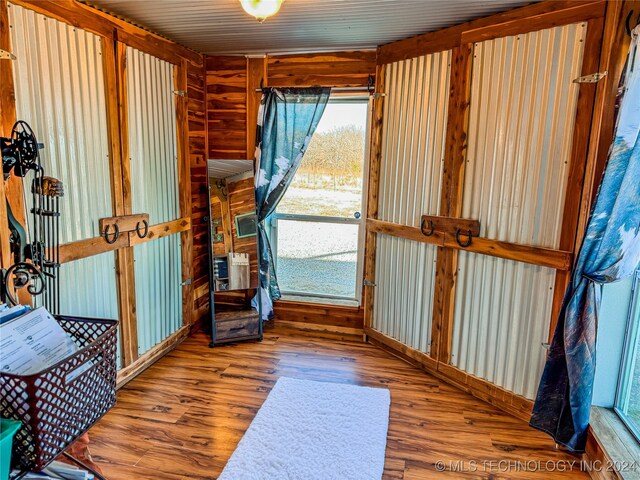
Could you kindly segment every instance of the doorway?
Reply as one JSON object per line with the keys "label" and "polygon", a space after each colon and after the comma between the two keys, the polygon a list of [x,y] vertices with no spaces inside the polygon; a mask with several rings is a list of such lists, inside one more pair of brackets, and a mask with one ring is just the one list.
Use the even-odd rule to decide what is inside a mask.
{"label": "doorway", "polygon": [[368,128],[369,101],[367,97],[332,97],[326,109],[294,179],[269,221],[271,239],[277,276],[283,296],[294,300],[351,305],[359,305],[362,279],[364,222],[363,218],[365,191],[364,185]]}

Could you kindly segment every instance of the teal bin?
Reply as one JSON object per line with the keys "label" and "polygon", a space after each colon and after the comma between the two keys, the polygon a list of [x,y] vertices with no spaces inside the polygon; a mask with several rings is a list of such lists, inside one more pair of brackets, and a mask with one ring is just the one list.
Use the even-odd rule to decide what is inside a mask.
{"label": "teal bin", "polygon": [[0,480],[8,480],[10,471],[11,458],[13,439],[14,436],[21,426],[21,422],[10,419],[0,418]]}

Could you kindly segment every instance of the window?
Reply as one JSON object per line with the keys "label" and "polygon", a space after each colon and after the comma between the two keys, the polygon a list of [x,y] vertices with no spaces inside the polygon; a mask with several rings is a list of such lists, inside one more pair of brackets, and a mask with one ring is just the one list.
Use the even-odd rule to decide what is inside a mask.
{"label": "window", "polygon": [[627,328],[618,389],[615,406],[615,410],[634,435],[640,442],[640,268],[635,275]]}
{"label": "window", "polygon": [[290,186],[270,219],[272,245],[280,288],[284,295],[321,298],[324,304],[328,299],[359,300],[362,273],[363,227],[363,186],[368,115],[368,98],[341,98],[330,100],[299,168]]}

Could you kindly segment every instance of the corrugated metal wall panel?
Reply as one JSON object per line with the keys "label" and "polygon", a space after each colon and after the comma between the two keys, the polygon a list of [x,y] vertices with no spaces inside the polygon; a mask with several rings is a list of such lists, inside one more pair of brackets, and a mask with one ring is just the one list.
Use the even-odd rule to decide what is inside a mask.
{"label": "corrugated metal wall panel", "polygon": [[131,164],[131,185],[133,213],[149,213],[151,225],[174,220],[180,217],[178,189],[176,128],[176,112],[174,94],[173,65],[128,46],[126,54],[130,160]]}
{"label": "corrugated metal wall panel", "polygon": [[[439,209],[440,193],[447,115],[451,52],[447,51],[394,63],[387,66],[381,165],[378,219],[404,225],[419,226],[421,215],[426,213],[437,214]],[[434,246],[403,239],[378,235],[376,258],[376,279],[377,285],[374,303],[373,328],[423,352],[430,352],[436,250]]]}
{"label": "corrugated metal wall panel", "polygon": [[471,94],[468,150],[464,187],[463,217],[480,219],[482,237],[558,249],[579,85],[572,82],[580,76],[586,30],[586,23],[566,26],[478,43],[474,47]]}
{"label": "corrugated metal wall panel", "polygon": [[136,314],[138,338],[138,349],[140,356],[179,329],[182,325],[181,256],[180,235],[172,235],[159,239],[134,246],[136,299]]}
{"label": "corrugated metal wall panel", "polygon": [[555,270],[462,251],[459,256],[452,353],[451,364],[465,371],[530,399],[534,398],[544,363],[546,351],[542,343],[547,341],[555,277]]}
{"label": "corrugated metal wall panel", "polygon": [[435,265],[436,247],[424,243],[378,234],[376,249],[376,285],[372,328],[426,354],[430,351],[432,314],[435,274]]}
{"label": "corrugated metal wall panel", "polygon": [[[575,116],[578,88],[572,81],[580,75],[586,26],[581,23],[483,42],[475,45],[472,76],[468,160],[465,175],[463,217],[480,219],[482,237],[554,248],[558,248]],[[553,295],[555,270],[465,252],[461,252],[458,268],[452,355],[452,364],[467,372],[529,398],[535,395],[546,352],[542,345],[547,339]]]}
{"label": "corrugated metal wall panel", "polygon": [[[45,174],[63,181],[65,194],[60,200],[60,243],[64,243],[99,236],[98,218],[113,216],[112,206],[104,83],[100,40],[98,36],[13,4],[8,4],[12,51],[17,58],[13,62],[17,118],[30,124],[38,139],[46,146],[40,152]],[[114,319],[119,319],[116,283],[114,254],[110,252],[61,265],[59,274],[60,294],[60,310],[61,314]],[[27,211],[32,207],[31,194],[25,196]],[[33,176],[28,174],[24,184],[27,192]],[[35,297],[34,304],[38,306],[43,297]]]}
{"label": "corrugated metal wall panel", "polygon": [[[64,243],[99,236],[98,218],[112,216],[112,208],[104,83],[100,41],[98,36],[9,3],[9,20],[11,28],[11,43],[16,59],[13,63],[16,92],[17,118],[30,124],[38,138],[45,146],[41,156],[46,175],[60,179],[64,183],[65,195],[60,201],[61,217],[60,242]],[[31,208],[31,195],[26,195],[27,207]],[[30,175],[24,185],[30,185]]]}
{"label": "corrugated metal wall panel", "polygon": [[[174,93],[173,65],[127,46],[127,81],[132,205],[133,213],[149,213],[151,225],[179,218],[179,204],[177,166],[176,113]],[[144,353],[182,327],[181,256],[180,235],[172,235],[134,247],[136,295],[136,313],[139,353]]]}
{"label": "corrugated metal wall panel", "polygon": [[[60,310],[61,314],[113,319],[118,319],[118,297],[116,285],[115,262],[115,255],[112,251],[63,264],[60,268],[59,280],[60,284]],[[118,364],[120,367],[120,342],[118,342]]]}
{"label": "corrugated metal wall panel", "polygon": [[386,96],[384,106],[384,125],[380,171],[379,220],[419,227],[421,214],[437,214],[439,207],[441,178],[446,129],[451,50],[394,63],[387,66],[386,81]]}

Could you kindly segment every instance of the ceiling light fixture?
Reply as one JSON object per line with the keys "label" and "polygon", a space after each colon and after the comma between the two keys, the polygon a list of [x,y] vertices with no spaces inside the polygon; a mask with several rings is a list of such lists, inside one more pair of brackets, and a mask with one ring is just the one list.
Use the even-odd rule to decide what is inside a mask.
{"label": "ceiling light fixture", "polygon": [[240,0],[242,8],[249,14],[255,17],[261,23],[267,18],[276,14],[279,10],[284,0]]}

